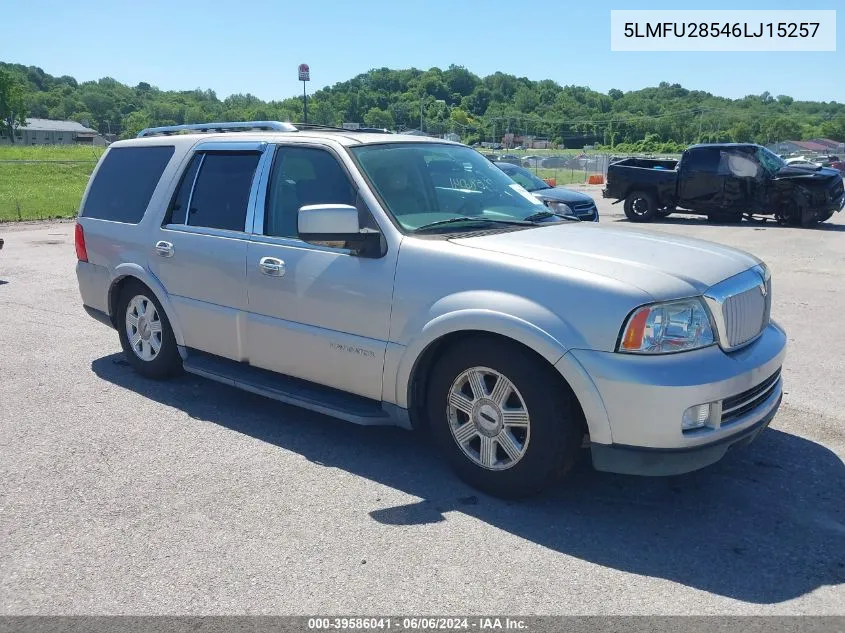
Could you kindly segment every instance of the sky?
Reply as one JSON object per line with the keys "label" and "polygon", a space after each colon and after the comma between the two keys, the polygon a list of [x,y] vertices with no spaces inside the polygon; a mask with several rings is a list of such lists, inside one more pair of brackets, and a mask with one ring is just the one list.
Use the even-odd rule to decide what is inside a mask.
{"label": "sky", "polygon": [[562,85],[583,85],[605,93],[610,89],[635,90],[666,81],[732,98],[761,93],[786,94],[798,99],[845,102],[845,44],[841,35],[845,5],[839,0],[708,1],[701,9],[841,9],[837,15],[837,52],[611,52],[610,47],[610,9],[693,9],[676,1],[591,2],[582,0],[425,0],[307,0],[296,3],[285,0],[249,0],[242,2],[151,0],[136,3],[44,0],[37,2],[8,2],[3,11],[3,22],[14,27],[4,29],[0,42],[0,61],[38,66],[51,75],[70,75],[81,81],[110,77],[132,86],[144,81],[163,89],[213,89],[221,99],[233,93],[250,93],[268,101],[303,94],[296,72],[299,63],[309,63],[312,72],[308,92],[349,79],[372,68],[446,68],[454,62],[481,76],[500,71],[534,80],[551,79]]}

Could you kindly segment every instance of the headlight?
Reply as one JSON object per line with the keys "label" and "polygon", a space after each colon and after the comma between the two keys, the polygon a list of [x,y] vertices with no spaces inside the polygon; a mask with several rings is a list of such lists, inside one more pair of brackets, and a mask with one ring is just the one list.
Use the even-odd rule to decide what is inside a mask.
{"label": "headlight", "polygon": [[700,299],[694,298],[644,306],[634,311],[628,318],[622,330],[617,350],[620,352],[646,354],[679,352],[705,347],[713,344],[715,339],[708,311]]}
{"label": "headlight", "polygon": [[556,213],[563,215],[567,215],[574,216],[572,209],[566,204],[562,202],[552,201],[547,201],[546,206]]}

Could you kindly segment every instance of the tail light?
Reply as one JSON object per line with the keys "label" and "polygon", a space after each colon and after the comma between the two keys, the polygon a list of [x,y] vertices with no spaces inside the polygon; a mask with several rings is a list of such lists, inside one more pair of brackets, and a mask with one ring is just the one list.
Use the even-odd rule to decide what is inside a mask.
{"label": "tail light", "polygon": [[81,224],[77,223],[75,227],[75,247],[78,260],[84,262],[88,262],[88,258],[83,228]]}

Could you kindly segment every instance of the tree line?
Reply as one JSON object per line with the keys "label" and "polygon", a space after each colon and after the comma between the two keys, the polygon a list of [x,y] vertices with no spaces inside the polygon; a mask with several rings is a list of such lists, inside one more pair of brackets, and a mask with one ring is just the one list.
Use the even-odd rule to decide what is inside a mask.
{"label": "tree line", "polygon": [[[583,86],[561,85],[551,80],[536,81],[499,72],[482,78],[457,64],[444,69],[375,69],[308,95],[308,122],[337,126],[347,122],[399,131],[421,128],[429,134],[458,133],[463,142],[500,141],[506,132],[549,139],[553,143],[579,147],[586,141],[624,151],[675,151],[694,142],[768,142],[826,137],[845,142],[845,103],[804,101],[785,95],[760,94],[730,99],[664,82],[657,86],[626,92],[613,88],[605,94]],[[144,81],[132,87],[111,78],[80,82],[69,76],[54,77],[37,67],[0,62],[0,118],[7,131],[27,117],[76,120],[102,132],[129,138],[145,127],[200,122],[244,120],[303,121],[303,100],[301,96],[266,102],[251,94],[233,94],[221,100],[212,89],[164,91]]]}

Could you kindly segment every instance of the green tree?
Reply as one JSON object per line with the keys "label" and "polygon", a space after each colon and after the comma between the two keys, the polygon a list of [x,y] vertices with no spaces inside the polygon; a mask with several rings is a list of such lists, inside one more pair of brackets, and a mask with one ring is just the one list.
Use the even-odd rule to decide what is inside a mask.
{"label": "green tree", "polygon": [[27,114],[26,99],[23,82],[10,72],[0,70],[0,123],[4,132],[9,138],[11,143],[15,143],[15,132],[18,127],[25,126]]}
{"label": "green tree", "polygon": [[390,112],[374,107],[369,110],[364,117],[365,124],[370,127],[392,129],[395,125],[393,116]]}

